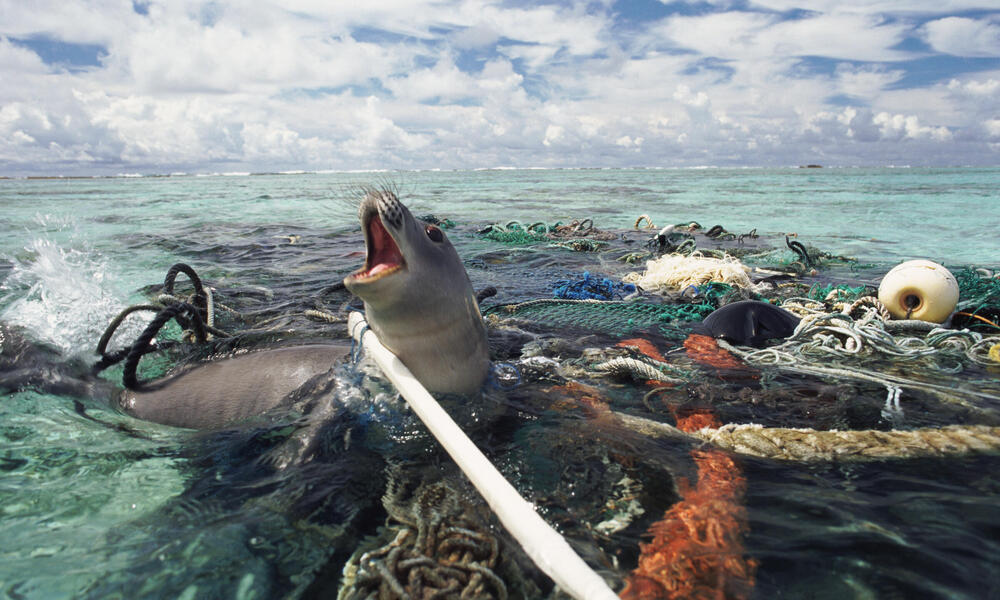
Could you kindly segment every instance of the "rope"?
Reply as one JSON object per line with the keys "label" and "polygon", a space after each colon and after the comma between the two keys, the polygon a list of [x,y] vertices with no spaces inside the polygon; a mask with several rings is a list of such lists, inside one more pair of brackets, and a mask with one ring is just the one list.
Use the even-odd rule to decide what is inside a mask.
{"label": "rope", "polygon": [[640,225],[645,219],[646,223],[645,229],[657,229],[651,218],[648,215],[644,214],[639,216],[636,220],[634,224],[634,229],[640,229]]}
{"label": "rope", "polygon": [[644,360],[627,357],[619,357],[595,365],[593,369],[615,376],[628,376],[640,381],[660,381],[678,383],[683,383],[686,379],[665,374],[664,370],[671,369],[666,363],[652,364]]}
{"label": "rope", "polygon": [[645,273],[629,273],[622,280],[626,282],[637,284],[646,290],[661,292],[686,288],[693,285],[697,286],[711,282],[720,282],[752,290],[757,288],[748,275],[750,269],[734,257],[716,258],[706,257],[696,252],[689,256],[678,254],[665,255],[655,260],[647,261]]}
{"label": "rope", "polygon": [[196,339],[199,343],[207,341],[207,334],[204,324],[199,316],[197,308],[187,303],[178,303],[162,309],[136,340],[129,349],[125,360],[123,378],[123,383],[126,388],[134,390],[140,386],[136,373],[139,362],[144,355],[157,349],[152,343],[154,338],[168,321],[176,318],[179,322],[183,319],[193,325]]}
{"label": "rope", "polygon": [[502,560],[496,535],[489,526],[476,518],[475,509],[460,493],[444,482],[421,485],[409,503],[402,503],[400,485],[390,480],[390,487],[382,498],[386,511],[395,522],[384,535],[395,532],[392,540],[351,560],[344,571],[344,585],[339,597],[345,600],[360,600],[366,598],[417,598],[450,597],[507,600],[509,594],[505,584],[496,572]]}
{"label": "rope", "polygon": [[[826,356],[832,355],[842,358],[875,354],[902,360],[912,360],[924,357],[958,360],[965,359],[981,365],[989,365],[990,361],[981,348],[1000,341],[1000,336],[985,337],[978,332],[949,330],[935,325],[924,338],[914,337],[895,338],[887,329],[888,323],[881,320],[873,310],[869,310],[860,320],[843,313],[812,314],[803,318],[793,334],[781,344],[747,355],[746,360],[760,364],[797,364],[801,355]],[[920,321],[902,327],[907,332],[927,327]],[[962,370],[960,363],[949,369],[956,372]],[[937,363],[936,368],[948,370],[946,366]]]}
{"label": "rope", "polygon": [[482,495],[502,523],[521,545],[529,557],[561,588],[575,598],[613,599],[617,597],[600,576],[590,569],[568,544],[565,539],[535,512],[534,507],[520,496],[426,390],[399,359],[383,346],[375,334],[369,330],[362,314],[354,311],[349,317],[348,328],[353,338],[365,348],[414,411]]}
{"label": "rope", "polygon": [[559,299],[566,299],[581,300],[586,299],[603,300],[622,299],[624,295],[634,294],[637,290],[635,284],[615,283],[607,278],[592,277],[589,272],[584,271],[582,280],[562,280],[556,281],[553,291],[554,296]]}
{"label": "rope", "polygon": [[[135,305],[122,310],[111,322],[99,340],[96,351],[101,357],[91,370],[95,374],[124,360],[123,385],[127,388],[135,390],[140,384],[135,373],[141,358],[147,354],[165,348],[167,344],[157,344],[153,340],[166,323],[173,319],[185,330],[184,336],[201,343],[208,341],[212,335],[224,338],[231,337],[228,333],[214,327],[214,316],[216,305],[210,288],[206,288],[193,268],[183,263],[177,263],[168,270],[164,280],[164,292],[158,298],[158,303]],[[122,323],[127,317],[138,311],[148,311],[158,313],[130,346],[111,354],[107,353],[107,346]],[[174,285],[178,274],[186,274],[195,290],[186,300],[174,295]],[[237,311],[220,304],[219,308],[232,312]]]}
{"label": "rope", "polygon": [[[720,339],[719,346],[735,354],[748,363],[759,366],[772,366],[789,372],[876,383],[887,387],[895,385],[899,387],[932,393],[947,402],[956,404],[978,412],[983,412],[979,407],[962,400],[959,396],[969,396],[990,400],[1000,400],[998,396],[974,390],[952,386],[938,385],[856,367],[847,368],[827,367],[809,364],[786,352],[777,351],[773,348],[747,352]],[[974,348],[978,351],[983,351],[978,343]]]}
{"label": "rope", "polygon": [[598,240],[583,238],[552,242],[546,246],[550,248],[559,248],[568,249],[577,252],[595,252],[608,245],[608,242]]}
{"label": "rope", "polygon": [[806,250],[805,246],[801,243],[797,241],[791,241],[787,234],[785,237],[786,246],[797,254],[801,259],[803,264],[807,268],[812,266],[812,261]]}
{"label": "rope", "polygon": [[740,454],[770,459],[797,461],[859,461],[929,457],[941,457],[975,453],[994,453],[1000,450],[1000,427],[980,425],[959,425],[911,430],[879,431],[875,430],[821,431],[805,428],[774,428],[753,424],[730,424],[717,428],[704,428],[690,433],[686,433],[670,425],[634,416],[616,413],[622,423],[632,429],[649,436],[707,442],[724,449]]}
{"label": "rope", "polygon": [[346,316],[335,314],[325,311],[313,309],[308,309],[303,312],[306,317],[317,321],[329,323],[342,323],[346,321]]}

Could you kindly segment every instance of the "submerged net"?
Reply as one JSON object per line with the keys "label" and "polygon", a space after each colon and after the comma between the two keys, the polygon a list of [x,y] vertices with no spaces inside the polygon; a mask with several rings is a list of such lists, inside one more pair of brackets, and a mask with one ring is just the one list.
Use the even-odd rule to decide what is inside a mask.
{"label": "submerged net", "polygon": [[639,330],[655,330],[668,337],[683,337],[679,325],[685,322],[701,320],[716,308],[710,304],[678,304],[590,300],[541,299],[516,304],[492,306],[482,311],[487,318],[510,319],[529,321],[540,327],[591,331],[612,335],[626,335]]}

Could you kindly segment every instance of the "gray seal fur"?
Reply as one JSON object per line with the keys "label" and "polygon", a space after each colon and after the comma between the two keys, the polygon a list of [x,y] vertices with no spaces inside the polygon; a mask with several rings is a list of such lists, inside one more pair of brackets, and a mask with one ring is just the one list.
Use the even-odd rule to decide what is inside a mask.
{"label": "gray seal fur", "polygon": [[344,279],[345,286],[363,300],[368,324],[383,344],[399,358],[430,392],[470,394],[479,390],[488,373],[489,359],[486,330],[470,281],[458,254],[440,227],[416,220],[391,189],[368,189],[358,212],[366,240],[367,257],[363,267]]}
{"label": "gray seal fur", "polygon": [[118,397],[119,407],[132,416],[167,425],[196,429],[218,429],[264,412],[274,407],[315,376],[326,373],[350,352],[350,344],[323,344],[271,349],[186,367],[161,379],[145,384],[138,390],[125,390]]}

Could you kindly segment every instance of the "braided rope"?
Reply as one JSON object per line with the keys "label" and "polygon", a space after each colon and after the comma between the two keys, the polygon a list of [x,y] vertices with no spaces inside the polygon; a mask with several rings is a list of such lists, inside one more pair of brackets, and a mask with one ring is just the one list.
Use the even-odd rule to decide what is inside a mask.
{"label": "braided rope", "polygon": [[926,457],[940,457],[976,453],[994,453],[1000,451],[1000,427],[981,425],[959,425],[911,430],[880,431],[874,430],[822,431],[806,428],[775,428],[752,424],[730,424],[717,428],[707,428],[687,433],[670,425],[635,416],[616,413],[622,424],[642,434],[654,437],[706,442],[735,453],[762,458],[793,461],[861,461]]}

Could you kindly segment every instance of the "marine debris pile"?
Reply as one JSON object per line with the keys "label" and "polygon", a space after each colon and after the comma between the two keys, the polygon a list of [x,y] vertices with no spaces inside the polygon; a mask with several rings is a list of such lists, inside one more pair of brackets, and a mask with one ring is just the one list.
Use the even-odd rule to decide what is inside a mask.
{"label": "marine debris pile", "polygon": [[[880,268],[815,248],[788,236],[773,246],[756,229],[737,235],[717,226],[706,231],[698,223],[680,223],[657,229],[645,214],[632,230],[619,231],[586,259],[564,259],[584,272],[580,285],[602,280],[605,288],[632,283],[636,291],[628,296],[610,293],[568,298],[562,293],[574,281],[565,277],[554,282],[553,297],[514,295],[516,301],[482,307],[493,337],[501,339],[496,357],[529,375],[517,379],[526,386],[538,381],[576,391],[579,411],[605,429],[693,444],[694,479],[678,479],[680,500],[649,526],[636,565],[620,595],[624,598],[750,597],[757,565],[743,547],[747,516],[741,504],[745,481],[738,457],[799,463],[898,460],[1000,452],[1000,273],[970,267],[957,271],[957,307],[921,282],[901,291],[905,317],[931,303],[943,304],[947,318],[934,322],[895,317],[879,298]],[[735,316],[710,329],[698,323],[725,305]],[[549,229],[534,228],[535,237],[522,243],[535,246],[552,237]],[[765,314],[779,309],[790,326],[783,332]],[[639,496],[649,479],[627,471]]]}
{"label": "marine debris pile", "polygon": [[[686,222],[656,228],[645,214],[628,230],[598,229],[590,218],[555,224],[508,222],[474,230],[445,220],[435,221],[479,253],[464,257],[474,285],[498,288],[496,296],[480,295],[494,366],[493,386],[517,427],[508,440],[487,440],[500,455],[499,467],[624,598],[751,597],[760,561],[747,550],[747,461],[781,461],[788,465],[947,458],[1000,451],[1000,273],[973,266],[954,271],[959,300],[942,322],[895,318],[879,297],[880,278],[886,269],[829,253],[790,236]],[[562,598],[521,554],[507,551],[512,545],[473,490],[456,477],[424,482],[394,471],[382,503],[387,519],[355,551],[343,570],[339,598]],[[190,297],[163,299],[156,309],[187,305],[176,313],[204,344],[212,315],[225,308],[201,285]],[[290,307],[282,317],[244,311],[249,328],[232,336],[288,332]],[[149,335],[117,354],[100,348],[105,361],[129,359],[135,365],[151,349]],[[295,305],[296,316],[335,324],[343,314],[318,301],[310,313]],[[233,310],[211,349],[235,347],[227,335],[244,315]],[[937,302],[917,289],[903,296]]]}

